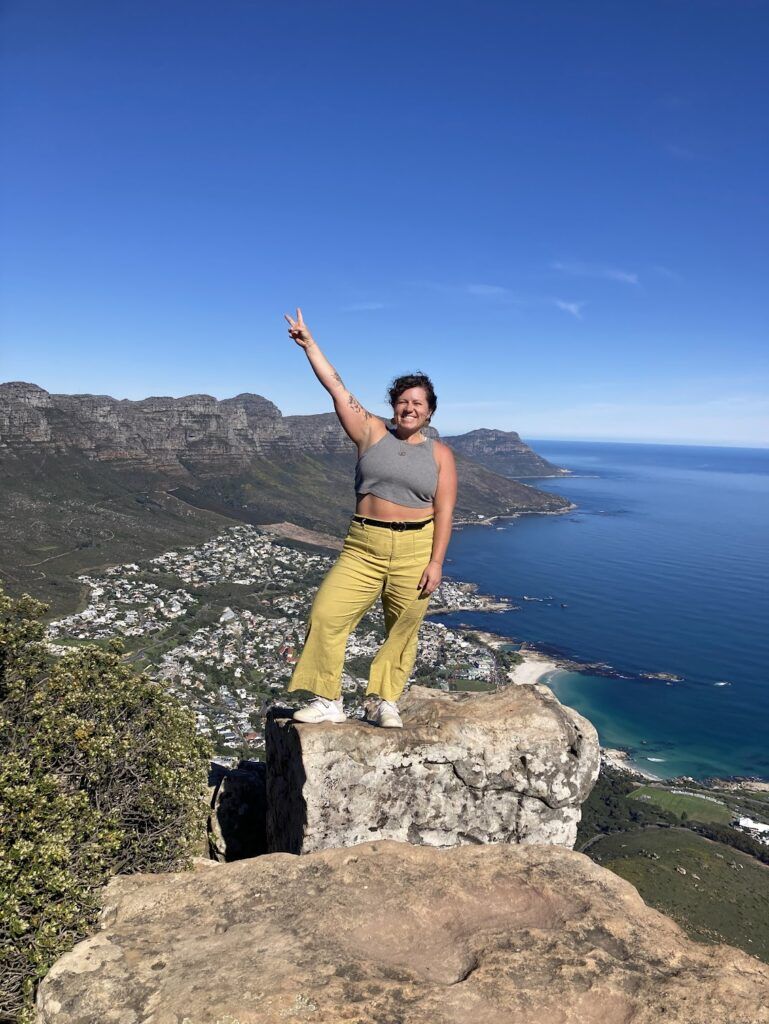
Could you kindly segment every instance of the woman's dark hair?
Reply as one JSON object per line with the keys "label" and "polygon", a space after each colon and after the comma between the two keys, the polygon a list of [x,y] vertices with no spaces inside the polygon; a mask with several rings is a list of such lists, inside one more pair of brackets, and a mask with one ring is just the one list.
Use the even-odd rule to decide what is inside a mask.
{"label": "woman's dark hair", "polygon": [[425,390],[430,413],[429,420],[437,409],[437,397],[432,383],[429,377],[417,370],[417,373],[405,375],[395,378],[388,390],[388,399],[391,406],[393,406],[402,393],[410,388],[421,387]]}

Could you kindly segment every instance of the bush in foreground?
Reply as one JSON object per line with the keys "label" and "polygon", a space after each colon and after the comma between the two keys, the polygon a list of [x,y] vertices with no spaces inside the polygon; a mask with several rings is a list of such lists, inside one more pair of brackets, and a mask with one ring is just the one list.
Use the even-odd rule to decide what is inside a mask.
{"label": "bush in foreground", "polygon": [[88,644],[54,660],[48,655],[41,618],[47,607],[26,595],[14,601],[0,591],[0,1018],[1,1022],[28,1021],[37,982],[61,954],[87,934],[99,911],[101,887],[115,873],[176,870],[189,866],[192,856],[203,848],[207,811],[206,789],[210,744],[196,734],[194,716],[146,675],[137,675],[121,661],[122,643],[113,640],[107,649]]}

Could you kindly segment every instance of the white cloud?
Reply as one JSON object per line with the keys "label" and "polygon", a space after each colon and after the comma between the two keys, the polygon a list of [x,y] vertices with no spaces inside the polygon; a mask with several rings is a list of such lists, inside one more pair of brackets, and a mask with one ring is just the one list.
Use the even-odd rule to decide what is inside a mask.
{"label": "white cloud", "polygon": [[462,284],[454,284],[429,280],[405,281],[407,286],[441,292],[448,295],[470,295],[481,298],[494,299],[500,299],[517,304],[523,304],[525,300],[518,294],[508,287],[496,284],[491,284],[483,282],[474,282]]}
{"label": "white cloud", "polygon": [[457,434],[483,427],[518,432],[525,438],[576,438],[600,440],[636,441],[769,447],[769,398],[758,380],[751,386],[737,377],[728,381],[708,378],[698,382],[701,386],[692,394],[689,382],[661,382],[662,387],[650,383],[629,393],[627,383],[606,381],[606,388],[597,400],[569,401],[567,395],[576,396],[572,385],[565,392],[550,382],[539,388],[535,379],[525,386],[513,386],[508,399],[441,402],[441,408],[446,417],[435,424],[442,434]]}
{"label": "white cloud", "polygon": [[581,309],[587,303],[583,302],[571,302],[558,299],[553,300],[555,306],[578,319],[582,319]]}
{"label": "white cloud", "polygon": [[513,294],[510,289],[502,286],[486,284],[470,284],[466,285],[466,290],[469,294],[484,297],[512,297]]}
{"label": "white cloud", "polygon": [[682,279],[681,275],[677,272],[663,265],[654,265],[651,269],[660,276],[672,281],[681,281]]}
{"label": "white cloud", "polygon": [[592,264],[577,261],[573,262],[555,261],[550,264],[552,269],[572,276],[589,277],[614,281],[634,285],[639,285],[639,278],[637,273],[614,267]]}
{"label": "white cloud", "polygon": [[386,304],[381,302],[361,302],[340,307],[343,312],[352,312],[373,311],[386,308]]}

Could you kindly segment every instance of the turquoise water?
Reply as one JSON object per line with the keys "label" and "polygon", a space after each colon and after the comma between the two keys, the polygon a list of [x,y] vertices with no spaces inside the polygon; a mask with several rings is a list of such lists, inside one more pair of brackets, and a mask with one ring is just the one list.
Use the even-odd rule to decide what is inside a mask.
{"label": "turquoise water", "polygon": [[[579,661],[607,663],[601,674],[556,672],[547,680],[559,699],[585,714],[596,725],[602,745],[628,748],[637,765],[662,777],[747,775],[769,777],[769,450],[678,446],[542,441],[526,439],[534,449],[555,464],[571,469],[575,476],[530,482],[575,501],[577,510],[562,516],[525,516],[505,522],[503,528],[472,526],[454,530],[444,574],[477,583],[483,592],[512,598],[521,610],[501,614],[458,613],[435,620],[487,629]],[[675,674],[681,682],[642,678],[643,672]]]}

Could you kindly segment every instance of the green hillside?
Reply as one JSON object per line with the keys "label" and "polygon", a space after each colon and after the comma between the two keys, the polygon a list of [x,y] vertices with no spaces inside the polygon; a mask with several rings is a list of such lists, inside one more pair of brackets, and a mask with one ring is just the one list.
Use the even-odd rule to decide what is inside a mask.
{"label": "green hillside", "polygon": [[769,963],[769,868],[748,855],[684,829],[649,828],[606,836],[590,846],[589,855],[604,867],[613,871],[634,885],[647,903],[677,921],[692,938],[708,942],[727,942]]}
{"label": "green hillside", "polygon": [[[629,775],[603,765],[595,786],[584,804],[575,848],[632,883],[647,903],[673,918],[695,939],[710,942],[725,942],[769,962],[769,863],[769,848],[729,826],[728,822],[745,813],[766,821],[769,808],[769,794],[751,792],[736,785],[719,789],[692,784],[684,786],[640,785]],[[699,791],[695,796],[670,791],[683,788]]]}
{"label": "green hillside", "polygon": [[643,786],[630,793],[628,798],[654,804],[671,812],[681,819],[682,816],[705,822],[718,822],[728,824],[732,819],[733,815],[728,806],[722,802],[715,803],[715,798],[694,796],[672,792],[666,789],[650,786]]}

